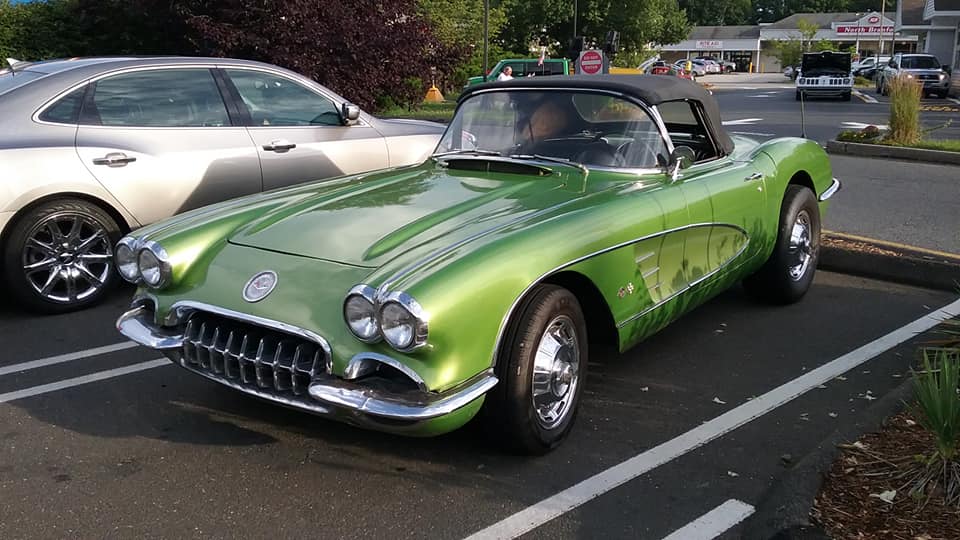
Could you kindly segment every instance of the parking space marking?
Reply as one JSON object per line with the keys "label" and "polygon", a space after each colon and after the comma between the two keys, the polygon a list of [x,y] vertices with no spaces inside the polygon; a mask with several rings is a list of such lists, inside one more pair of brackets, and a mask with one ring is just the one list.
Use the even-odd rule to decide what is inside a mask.
{"label": "parking space marking", "polygon": [[173,365],[168,359],[163,358],[94,373],[51,383],[0,394],[0,404],[16,400],[48,393],[93,382],[104,380],[166,365]]}
{"label": "parking space marking", "polygon": [[878,103],[878,100],[875,98],[858,90],[852,90],[853,95],[857,97],[866,103],[872,103],[870,104]]}
{"label": "parking space marking", "polygon": [[763,120],[762,118],[743,118],[745,119],[728,120],[720,122],[725,126],[748,125],[754,124]]}
{"label": "parking space marking", "polygon": [[755,508],[751,505],[735,499],[730,499],[707,513],[667,536],[663,540],[711,540],[719,536],[751,515],[755,512]]}
{"label": "parking space marking", "polygon": [[954,98],[947,98],[947,100],[948,100],[959,105],[960,105],[960,99]]}
{"label": "parking space marking", "polygon": [[88,349],[21,363],[0,367],[0,376],[11,373],[15,373],[62,363],[86,358],[137,347],[139,345],[131,341]]}
{"label": "parking space marking", "polygon": [[615,488],[714,440],[774,410],[813,389],[930,329],[946,319],[960,316],[960,299],[951,303],[883,336],[740,405],[674,438],[603,471],[469,536],[467,540],[516,538],[578,507]]}

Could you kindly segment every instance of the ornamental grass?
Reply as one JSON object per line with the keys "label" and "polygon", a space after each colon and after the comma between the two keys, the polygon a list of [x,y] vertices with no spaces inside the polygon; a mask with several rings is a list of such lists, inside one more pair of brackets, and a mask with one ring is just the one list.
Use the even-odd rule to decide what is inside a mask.
{"label": "ornamental grass", "polygon": [[904,145],[914,145],[920,141],[922,135],[920,119],[920,107],[923,90],[922,85],[917,83],[914,79],[904,76],[896,76],[888,84],[890,99],[890,131],[886,139],[893,144]]}

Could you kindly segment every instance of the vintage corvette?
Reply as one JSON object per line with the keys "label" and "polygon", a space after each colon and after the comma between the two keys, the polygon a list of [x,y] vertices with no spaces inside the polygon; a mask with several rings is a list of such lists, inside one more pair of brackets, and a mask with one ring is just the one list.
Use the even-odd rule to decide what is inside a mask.
{"label": "vintage corvette", "polygon": [[506,445],[523,452],[542,453],[558,445],[572,427],[587,374],[589,345],[608,342],[624,350],[740,280],[758,298],[782,304],[799,300],[809,288],[817,265],[821,213],[840,186],[820,145],[804,139],[782,138],[761,143],[724,132],[715,99],[695,84],[679,78],[650,76],[578,76],[508,81],[477,86],[466,91],[434,155],[423,164],[268,192],[208,207],[146,227],[121,240],[115,254],[123,277],[139,284],[131,309],[118,319],[118,329],[130,339],[163,352],[178,365],[221,384],[270,401],[374,429],[421,436],[451,432],[477,415]]}

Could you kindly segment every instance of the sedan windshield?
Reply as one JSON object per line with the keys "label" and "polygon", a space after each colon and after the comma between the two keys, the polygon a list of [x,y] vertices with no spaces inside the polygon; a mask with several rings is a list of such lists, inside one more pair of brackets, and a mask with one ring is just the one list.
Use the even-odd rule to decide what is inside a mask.
{"label": "sedan windshield", "polygon": [[901,67],[903,69],[940,69],[941,67],[937,59],[931,56],[907,56],[902,58]]}
{"label": "sedan windshield", "polygon": [[626,168],[655,168],[666,164],[668,152],[657,125],[641,106],[621,98],[597,93],[562,90],[506,90],[475,94],[461,104],[436,150],[437,154],[459,153],[472,155],[539,156],[591,166]]}

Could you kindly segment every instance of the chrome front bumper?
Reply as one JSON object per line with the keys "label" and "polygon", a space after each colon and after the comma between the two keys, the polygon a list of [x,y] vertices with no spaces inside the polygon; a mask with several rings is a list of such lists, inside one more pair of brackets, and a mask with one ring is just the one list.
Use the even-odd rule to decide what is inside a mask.
{"label": "chrome front bumper", "polygon": [[[491,370],[483,372],[445,392],[429,392],[416,374],[408,370],[404,373],[417,385],[417,389],[396,393],[365,385],[364,376],[375,370],[371,368],[380,362],[395,369],[404,369],[395,360],[375,354],[359,354],[350,360],[343,378],[330,373],[330,362],[326,361],[326,369],[311,374],[306,394],[312,399],[283,394],[275,376],[268,385],[259,379],[259,369],[277,373],[277,360],[244,358],[244,362],[256,364],[252,367],[258,375],[254,385],[235,376],[231,379],[222,375],[226,361],[221,360],[221,371],[199,369],[195,363],[188,362],[185,347],[197,349],[197,345],[188,338],[185,331],[164,329],[153,323],[153,311],[141,305],[126,312],[116,322],[117,329],[132,341],[162,352],[175,363],[188,370],[236,390],[287,406],[316,414],[340,416],[347,412],[347,422],[367,424],[380,420],[416,423],[444,416],[466,406],[482,396],[497,384],[498,380]],[[212,337],[210,345],[200,345],[207,349],[207,355],[218,354],[223,358],[225,350],[217,349],[217,337]],[[249,324],[242,315],[230,312],[240,324]],[[217,310],[222,317],[225,310]],[[270,384],[277,384],[276,392]]]}

